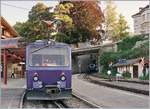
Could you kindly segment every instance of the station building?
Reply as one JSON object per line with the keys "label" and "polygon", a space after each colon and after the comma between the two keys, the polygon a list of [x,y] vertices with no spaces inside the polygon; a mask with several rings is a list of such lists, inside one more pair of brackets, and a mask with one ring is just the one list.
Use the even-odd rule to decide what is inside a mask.
{"label": "station building", "polygon": [[131,78],[139,78],[145,74],[143,73],[148,74],[149,73],[148,68],[149,70],[149,65],[148,58],[142,57],[140,57],[138,58],[126,60],[126,58],[124,61],[120,61],[113,65],[113,67],[116,67],[117,69],[117,73],[118,71],[121,75],[122,74],[126,72],[132,73],[131,74]]}
{"label": "station building", "polygon": [[13,79],[18,78],[22,78],[24,77],[25,65],[25,47],[19,45],[20,43],[19,41],[22,39],[12,26],[7,22],[5,18],[1,16],[0,18],[1,24],[0,23],[1,29],[1,62],[0,60],[1,64],[1,74],[0,72],[2,80],[5,83],[3,84],[7,84],[7,80],[10,78],[11,78],[13,72],[14,75]]}

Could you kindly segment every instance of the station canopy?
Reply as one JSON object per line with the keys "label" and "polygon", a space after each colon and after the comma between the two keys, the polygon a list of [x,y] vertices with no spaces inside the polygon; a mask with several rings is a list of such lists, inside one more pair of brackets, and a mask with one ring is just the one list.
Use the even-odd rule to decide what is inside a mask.
{"label": "station canopy", "polygon": [[4,51],[4,49],[7,53],[8,61],[14,62],[18,62],[26,60],[25,59],[25,47],[26,43],[24,39],[25,38],[19,37],[15,37],[17,38],[13,38],[1,39],[1,51],[3,55]]}

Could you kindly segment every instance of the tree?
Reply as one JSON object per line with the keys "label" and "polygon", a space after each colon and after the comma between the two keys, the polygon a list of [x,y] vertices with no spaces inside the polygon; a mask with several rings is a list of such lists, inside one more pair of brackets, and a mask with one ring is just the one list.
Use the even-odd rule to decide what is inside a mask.
{"label": "tree", "polygon": [[[107,6],[105,10],[105,26],[106,26],[105,30],[106,36],[107,38],[112,40],[115,41],[121,40],[125,37],[129,35],[128,29],[129,29],[127,22],[125,19],[125,18],[121,13],[118,17],[117,11],[116,13],[116,8],[113,3],[112,0],[110,0],[107,2]],[[118,19],[116,18],[119,17]]]}
{"label": "tree", "polygon": [[[66,38],[69,39],[69,42],[66,43],[73,43],[77,44],[79,42],[84,42],[93,38],[100,39],[99,32],[95,29],[100,25],[103,20],[103,15],[97,1],[63,1],[59,3],[60,4],[56,6],[55,11],[55,16],[62,20],[63,22],[62,26],[60,26],[59,31],[60,32],[65,34],[69,37]],[[64,36],[64,35],[60,35],[60,37],[65,37]],[[58,40],[58,36],[57,34],[57,38]],[[68,40],[63,40],[66,41]],[[59,38],[61,39],[63,38]]]}
{"label": "tree", "polygon": [[120,14],[119,17],[116,27],[117,29],[116,28],[117,34],[116,32],[116,37],[113,37],[113,39],[117,40],[121,40],[128,36],[129,34],[128,30],[129,28],[127,22],[122,14]]}
{"label": "tree", "polygon": [[53,30],[49,28],[48,28],[47,24],[44,23],[43,20],[48,21],[46,20],[51,20],[53,16],[53,13],[51,13],[50,14],[49,9],[51,9],[51,8],[47,6],[42,3],[37,3],[36,5],[32,7],[31,11],[30,11],[28,16],[29,18],[26,22],[22,23],[16,23],[14,26],[15,28],[21,36],[26,38],[29,41],[33,41],[43,39],[48,39],[50,38],[50,34]]}
{"label": "tree", "polygon": [[100,26],[101,26],[102,21],[103,23],[104,17],[100,7],[99,6],[97,1],[95,0],[92,1],[72,1],[73,6],[70,11],[71,11],[70,15],[73,20],[73,23],[78,30],[79,31],[81,32],[82,36],[82,38],[80,38],[82,42],[87,41],[84,39],[91,39],[95,38],[99,40],[100,38],[99,32],[95,29]]}
{"label": "tree", "polygon": [[[20,35],[24,37],[30,41],[33,41],[41,39],[46,39],[53,38],[57,40],[55,41],[59,41],[67,43],[74,43],[83,42],[87,40],[91,39],[94,37],[98,39],[99,38],[99,32],[95,29],[100,25],[103,20],[103,15],[97,1],[96,0],[94,1],[81,1],[83,2],[75,1],[64,1],[59,3],[55,8],[53,13],[51,13],[48,11],[52,8],[45,5],[42,3],[38,3],[34,6],[32,8],[30,12],[29,13],[29,18],[26,22],[22,23],[16,23],[16,25],[14,26],[19,33]],[[55,21],[57,18],[57,22],[55,24],[53,23],[57,28],[53,29],[54,28],[48,28],[48,27],[45,22],[50,20]],[[55,32],[55,34],[51,34],[54,32]],[[77,15],[77,19],[76,17]]]}
{"label": "tree", "polygon": [[17,29],[17,31],[20,35],[21,36],[23,37],[27,35],[25,35],[26,33],[24,32],[29,31],[28,29],[30,28],[27,27],[27,23],[15,22],[17,23],[13,26],[16,31]]}
{"label": "tree", "polygon": [[55,7],[54,15],[52,16],[59,18],[60,21],[61,19],[62,23],[58,30],[60,32],[64,32],[68,29],[73,27],[73,22],[71,17],[69,16],[70,12],[70,8],[73,7],[73,4],[69,3],[66,3],[64,4],[61,3],[59,4]]}
{"label": "tree", "polygon": [[107,3],[107,5],[104,11],[105,21],[105,28],[106,26],[105,30],[105,34],[108,39],[113,39],[113,36],[116,36],[116,27],[115,27],[117,23],[117,15],[116,8],[113,3],[112,0],[109,0]]}
{"label": "tree", "polygon": [[[61,2],[55,7],[54,12],[54,17],[59,18],[59,21],[60,19],[62,23],[61,24],[58,29],[58,34],[57,32],[54,36],[53,34],[53,38],[57,41],[59,41],[71,44],[71,43],[75,43],[79,42],[79,38],[77,34],[76,33],[78,33],[75,29],[74,27],[72,18],[68,15],[70,15],[70,8],[74,7],[73,6],[73,4],[69,2],[65,1],[64,1],[62,2]],[[76,34],[76,36],[74,35]]]}

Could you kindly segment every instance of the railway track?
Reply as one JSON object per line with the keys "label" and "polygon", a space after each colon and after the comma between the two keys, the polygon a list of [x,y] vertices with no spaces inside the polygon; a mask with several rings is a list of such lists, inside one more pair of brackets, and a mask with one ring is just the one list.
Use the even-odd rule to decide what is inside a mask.
{"label": "railway track", "polygon": [[56,108],[69,108],[69,106],[68,106],[61,100],[57,101],[52,101],[55,105],[56,106],[58,107]]}
{"label": "railway track", "polygon": [[25,91],[21,99],[20,103],[19,108],[99,108],[99,106],[94,105],[96,104],[91,103],[88,101],[82,98],[74,93],[72,94],[72,98],[65,100],[59,100],[51,101],[35,100],[27,100],[26,98],[26,94]]}

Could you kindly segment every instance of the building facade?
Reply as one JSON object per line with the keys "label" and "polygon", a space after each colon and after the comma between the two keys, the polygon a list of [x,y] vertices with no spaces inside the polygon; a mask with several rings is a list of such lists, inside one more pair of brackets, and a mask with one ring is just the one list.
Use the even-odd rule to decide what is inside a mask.
{"label": "building facade", "polygon": [[134,34],[136,35],[145,34],[149,34],[149,30],[150,18],[149,5],[145,6],[147,7],[140,8],[142,7],[139,8],[139,12],[133,15],[132,16],[134,23]]}
{"label": "building facade", "polygon": [[[0,18],[1,24],[0,23],[1,33],[1,58],[0,65],[2,69],[0,73],[2,79],[5,85],[6,83],[7,85],[7,79],[11,78],[12,76],[12,72],[13,72],[15,76],[13,77],[16,78],[22,78],[24,74],[24,65],[20,64],[20,62],[23,62],[25,57],[25,48],[19,48],[20,46],[18,44],[18,40],[20,37],[18,33],[16,31],[8,22],[5,18],[1,16]],[[20,70],[21,68],[21,72]]]}
{"label": "building facade", "polygon": [[145,72],[146,74],[150,73],[148,71],[149,67],[148,63],[148,59],[144,58],[135,58],[137,59],[133,59],[122,61],[121,61],[113,65],[113,67],[116,67],[117,68],[117,72],[121,74],[126,73],[124,72],[129,72],[131,74],[131,78],[139,78],[143,76]]}

